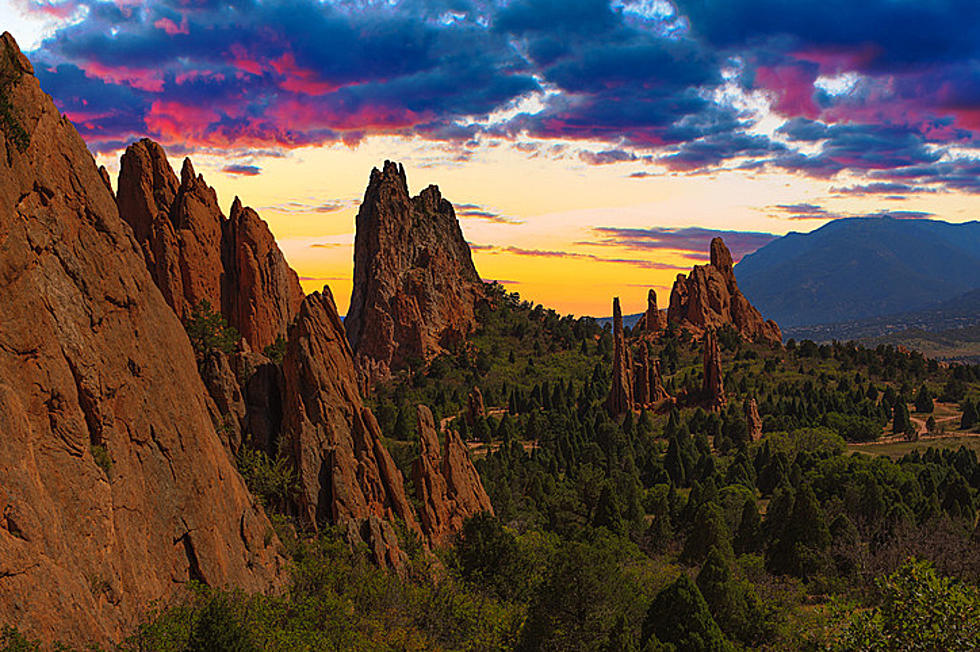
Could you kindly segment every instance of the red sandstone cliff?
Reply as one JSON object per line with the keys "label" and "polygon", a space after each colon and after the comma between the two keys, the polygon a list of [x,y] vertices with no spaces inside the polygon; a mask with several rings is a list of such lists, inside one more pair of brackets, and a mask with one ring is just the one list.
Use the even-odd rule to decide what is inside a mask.
{"label": "red sandstone cliff", "polygon": [[388,376],[391,370],[401,368],[413,360],[426,361],[451,344],[462,340],[475,326],[474,305],[484,292],[451,204],[442,197],[437,187],[431,185],[415,197],[410,197],[404,170],[400,165],[386,160],[382,170],[374,169],[356,220],[353,287],[350,308],[345,320],[349,341],[356,354],[359,367],[370,383]]}
{"label": "red sandstone cliff", "polygon": [[183,319],[202,298],[222,313],[231,325],[237,328],[251,348],[260,351],[285,332],[304,297],[296,273],[288,266],[267,225],[251,208],[244,208],[236,197],[228,217],[222,214],[214,191],[194,169],[189,159],[184,160],[179,183],[162,147],[148,138],[129,145],[121,160],[117,197],[118,212],[132,227],[151,274],[174,311]]}
{"label": "red sandstone cliff", "polygon": [[781,333],[777,324],[771,320],[765,321],[757,309],[752,306],[738,288],[733,269],[732,257],[721,238],[715,237],[711,243],[709,264],[694,267],[688,276],[679,273],[672,289],[667,316],[668,323],[700,333],[708,329],[731,325],[746,339],[781,344]]}
{"label": "red sandstone cliff", "polygon": [[[155,600],[166,600],[189,579],[261,592],[281,583],[279,545],[261,508],[255,503],[223,448],[212,420],[189,339],[148,272],[139,246],[79,135],[40,89],[30,64],[7,33],[0,38],[0,81],[12,111],[0,127],[0,357],[0,614],[30,635],[82,645],[90,641],[107,642],[128,634]],[[178,190],[165,184],[158,189],[164,195]]]}

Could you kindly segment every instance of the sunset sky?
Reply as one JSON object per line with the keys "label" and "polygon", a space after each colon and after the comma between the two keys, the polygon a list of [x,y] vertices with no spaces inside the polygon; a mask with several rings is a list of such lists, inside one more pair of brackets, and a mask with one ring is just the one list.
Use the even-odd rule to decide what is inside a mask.
{"label": "sunset sky", "polygon": [[413,194],[434,182],[454,204],[482,276],[565,313],[608,315],[611,296],[620,295],[627,313],[643,309],[648,286],[656,288],[664,306],[674,275],[705,259],[710,238],[721,233],[737,258],[788,231],[809,231],[842,216],[888,213],[911,219],[930,217],[957,222],[975,219],[980,177],[980,3],[975,0],[390,0],[112,1],[0,0],[0,30],[10,30],[33,62],[42,86],[76,125],[97,157],[115,176],[122,147],[144,135],[162,142],[176,167],[189,154],[227,209],[236,194],[265,217],[308,291],[330,284],[343,312],[349,300],[354,217],[371,169],[389,158],[404,163]]}

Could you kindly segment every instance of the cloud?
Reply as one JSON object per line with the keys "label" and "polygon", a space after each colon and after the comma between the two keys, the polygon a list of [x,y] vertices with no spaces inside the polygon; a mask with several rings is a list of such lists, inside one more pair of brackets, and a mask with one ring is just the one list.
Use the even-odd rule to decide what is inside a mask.
{"label": "cloud", "polygon": [[467,203],[455,204],[454,207],[457,217],[467,219],[477,219],[502,224],[510,224],[514,225],[524,223],[524,221],[509,217],[480,205]]}
{"label": "cloud", "polygon": [[639,259],[604,257],[592,254],[568,251],[552,250],[530,249],[513,246],[501,246],[482,244],[470,244],[470,248],[477,251],[482,251],[492,254],[504,254],[536,258],[588,260],[603,263],[622,264],[645,269],[664,270],[687,270],[688,268],[660,262]]}
{"label": "cloud", "polygon": [[230,164],[221,169],[227,174],[249,176],[258,176],[261,172],[261,167],[255,165],[237,164]]}
{"label": "cloud", "polygon": [[592,229],[601,238],[597,241],[579,243],[588,245],[621,247],[636,250],[669,250],[690,253],[695,259],[706,260],[711,240],[715,237],[722,237],[736,260],[777,238],[775,234],[760,232],[716,230],[700,227],[685,227],[681,228],[663,227],[637,228],[604,226]]}
{"label": "cloud", "polygon": [[272,205],[265,206],[260,209],[263,211],[270,211],[282,213],[321,213],[325,214],[353,208],[359,205],[359,200],[337,200],[322,202],[306,202],[293,200]]}
{"label": "cloud", "polygon": [[[353,145],[375,134],[396,134],[443,144],[462,161],[483,138],[509,140],[519,147],[531,139],[577,140],[559,153],[528,145],[529,155],[573,156],[590,165],[656,160],[675,173],[694,173],[734,163],[742,170],[778,170],[827,180],[846,170],[856,177],[851,194],[896,194],[873,191],[874,183],[902,184],[903,169],[923,169],[914,185],[972,193],[980,190],[963,159],[977,158],[980,132],[980,5],[973,0],[848,2],[760,0],[510,0],[502,3],[483,0],[247,0],[236,4],[181,0],[142,3],[114,0],[18,0],[29,11],[63,21],[31,56],[41,82],[94,150],[107,153],[144,134],[160,140],[172,151],[219,149],[276,151],[336,141]],[[473,211],[471,218],[494,220],[493,211]]]}

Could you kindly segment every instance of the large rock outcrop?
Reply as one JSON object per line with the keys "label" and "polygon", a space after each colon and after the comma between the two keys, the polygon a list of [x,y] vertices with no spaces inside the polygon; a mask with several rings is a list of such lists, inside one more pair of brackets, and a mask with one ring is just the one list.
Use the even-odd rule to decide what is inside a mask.
{"label": "large rock outcrop", "polygon": [[606,409],[612,416],[619,416],[634,408],[631,353],[625,341],[619,297],[615,297],[613,301],[613,330],[614,346],[612,376],[610,389],[606,402]]}
{"label": "large rock outcrop", "polygon": [[420,453],[413,466],[412,475],[418,500],[421,505],[419,515],[423,531],[432,545],[441,546],[450,543],[453,535],[460,531],[465,520],[484,511],[493,514],[492,504],[470,459],[465,445],[455,431],[448,429],[444,431],[444,445],[440,446],[439,437],[431,411],[424,405],[418,405],[417,412]]}
{"label": "large rock outcrop", "polygon": [[411,530],[419,532],[413,509],[405,494],[403,478],[382,442],[380,428],[371,410],[362,404],[350,346],[328,287],[321,294],[316,292],[306,297],[289,332],[283,367],[284,379],[283,434],[299,478],[299,491],[296,499],[298,515],[303,525],[314,528],[326,523],[338,524],[361,536],[371,548],[376,560],[397,569],[403,562],[390,522],[398,518]]}
{"label": "large rock outcrop", "polygon": [[80,136],[40,89],[30,65],[8,33],[0,37],[0,92],[7,108],[0,124],[0,434],[0,619],[48,642],[59,639],[80,647],[90,642],[105,644],[129,634],[155,601],[168,601],[188,579],[264,592],[282,582],[277,540],[263,512],[251,496],[218,439],[189,339],[147,270],[142,253]]}
{"label": "large rock outcrop", "polygon": [[704,333],[703,344],[704,348],[703,357],[703,372],[702,393],[703,399],[708,407],[714,411],[718,411],[727,404],[727,400],[723,384],[723,377],[721,357],[717,334],[714,329],[709,329]]}
{"label": "large rock outcrop", "polygon": [[672,405],[676,400],[669,395],[663,384],[659,359],[651,359],[646,343],[641,339],[633,374],[634,380],[634,402],[637,407],[656,408],[662,407],[666,401]]}
{"label": "large rock outcrop", "polygon": [[688,276],[679,273],[672,289],[667,316],[667,322],[699,334],[708,329],[716,329],[728,325],[732,327],[749,340],[780,344],[783,337],[778,326],[773,320],[766,321],[738,289],[734,273],[731,254],[721,238],[717,237],[710,242],[710,264],[694,267]]}
{"label": "large rock outcrop", "polygon": [[644,314],[639,318],[635,331],[641,333],[646,333],[657,334],[663,331],[666,326],[666,317],[658,308],[656,293],[654,289],[649,289],[648,294],[648,305]]}
{"label": "large rock outcrop", "polygon": [[754,441],[761,439],[763,432],[763,424],[758,409],[758,405],[755,397],[745,400],[744,407],[745,418],[750,439]]}
{"label": "large rock outcrop", "polygon": [[374,169],[356,220],[353,291],[345,325],[359,367],[369,384],[388,376],[392,370],[404,367],[410,360],[426,361],[455,342],[461,341],[475,326],[474,306],[484,291],[451,203],[443,198],[436,186],[430,186],[413,198],[409,194],[405,173],[401,165],[386,160],[382,170]]}
{"label": "large rock outcrop", "polygon": [[148,138],[129,145],[121,160],[117,196],[118,212],[132,227],[154,280],[177,315],[184,319],[202,299],[222,313],[254,350],[261,350],[285,332],[304,296],[297,276],[286,262],[265,222],[251,208],[244,208],[236,196],[227,219],[221,212],[215,192],[195,170],[189,159],[184,160],[179,181],[170,166],[163,148]]}

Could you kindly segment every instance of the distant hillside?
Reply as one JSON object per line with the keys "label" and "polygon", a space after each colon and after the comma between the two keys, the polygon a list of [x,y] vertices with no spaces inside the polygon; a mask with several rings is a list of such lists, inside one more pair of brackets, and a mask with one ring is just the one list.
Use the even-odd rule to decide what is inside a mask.
{"label": "distant hillside", "polygon": [[859,342],[871,348],[880,344],[900,345],[919,352],[930,358],[974,364],[980,364],[980,326],[973,326],[965,328],[953,329],[940,332],[927,332],[915,328],[874,338],[863,339]]}
{"label": "distant hillside", "polygon": [[864,340],[908,330],[922,331],[937,333],[980,325],[980,287],[966,293],[919,310],[899,313],[866,319],[808,326],[801,326],[785,329],[784,334],[786,339],[793,338],[798,340],[809,339],[818,342]]}
{"label": "distant hillside", "polygon": [[980,266],[980,221],[956,224],[933,220],[904,220],[887,217],[838,219],[808,234],[791,233],[768,244],[742,259],[735,269],[739,284],[746,296],[766,316],[774,319],[787,331],[799,326],[854,321],[921,309],[972,290],[977,286]]}

